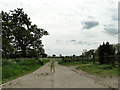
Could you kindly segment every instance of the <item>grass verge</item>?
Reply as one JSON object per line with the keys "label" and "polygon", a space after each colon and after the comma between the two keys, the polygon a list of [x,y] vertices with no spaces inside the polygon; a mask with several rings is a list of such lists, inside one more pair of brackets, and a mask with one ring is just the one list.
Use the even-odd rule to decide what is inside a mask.
{"label": "grass verge", "polygon": [[[29,59],[31,58],[21,58],[17,59],[13,59],[7,60],[3,60],[2,73],[2,83],[4,83],[19,77],[30,73],[41,67],[43,65],[49,61],[49,59],[41,59],[41,60],[39,59],[37,60],[33,58]],[[40,62],[42,61],[43,63]]]}
{"label": "grass verge", "polygon": [[76,68],[77,70],[81,70],[90,73],[88,74],[97,75],[103,77],[109,77],[118,76],[118,67],[114,67],[111,65],[100,65],[99,63],[93,64],[93,62],[89,61],[84,61],[86,62],[79,61],[81,62],[64,62],[60,63],[62,62],[59,63],[60,65],[69,66],[67,67],[72,66],[78,66]]}
{"label": "grass verge", "polygon": [[81,65],[88,65],[92,63],[92,62],[87,61],[89,62],[83,62],[79,61],[81,62],[61,62],[63,63],[59,62],[57,62],[61,65],[68,66]]}
{"label": "grass verge", "polygon": [[76,69],[84,71],[94,75],[98,75],[102,77],[109,77],[118,76],[118,67],[114,67],[110,65],[103,65],[95,64],[92,64],[88,65],[83,65],[85,66],[80,65],[77,67],[76,68]]}

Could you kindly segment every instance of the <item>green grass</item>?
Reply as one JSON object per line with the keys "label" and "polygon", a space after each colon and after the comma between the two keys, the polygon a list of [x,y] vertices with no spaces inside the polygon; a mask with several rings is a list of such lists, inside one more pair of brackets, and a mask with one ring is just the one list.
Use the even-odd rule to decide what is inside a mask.
{"label": "green grass", "polygon": [[118,76],[118,67],[114,67],[110,65],[100,65],[97,61],[96,64],[92,64],[94,63],[90,61],[83,61],[85,62],[80,61],[78,62],[59,62],[59,64],[66,66],[78,66],[76,68],[77,70],[81,70],[89,73],[90,74],[97,75],[103,77],[109,77]]}
{"label": "green grass", "polygon": [[76,67],[77,68],[75,69],[82,70],[91,74],[98,75],[102,77],[107,77],[118,76],[118,68],[116,67],[114,67],[110,65],[105,65],[93,64],[89,64],[91,65],[86,65],[82,66],[84,65],[78,65],[80,66]]}
{"label": "green grass", "polygon": [[85,65],[86,64],[87,65],[93,62],[88,62],[90,61],[86,62],[88,61],[80,62],[82,61],[78,62],[61,62],[63,63],[59,62],[59,64],[66,66],[70,66],[79,65]]}
{"label": "green grass", "polygon": [[[33,58],[29,59],[30,58],[21,58],[17,59],[13,59],[7,60],[3,60],[2,75],[2,83],[4,83],[8,81],[19,77],[25,75],[34,71],[42,66],[41,61],[40,63],[40,58],[39,60],[37,60]],[[43,65],[49,61],[49,59],[44,59],[46,58],[42,59],[41,60],[43,61]]]}

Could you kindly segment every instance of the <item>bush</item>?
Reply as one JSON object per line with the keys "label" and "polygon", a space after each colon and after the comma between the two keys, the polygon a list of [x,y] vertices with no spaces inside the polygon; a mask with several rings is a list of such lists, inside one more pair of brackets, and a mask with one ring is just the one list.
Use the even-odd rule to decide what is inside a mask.
{"label": "bush", "polygon": [[38,59],[37,62],[37,64],[43,65],[44,64],[42,60],[40,59]]}

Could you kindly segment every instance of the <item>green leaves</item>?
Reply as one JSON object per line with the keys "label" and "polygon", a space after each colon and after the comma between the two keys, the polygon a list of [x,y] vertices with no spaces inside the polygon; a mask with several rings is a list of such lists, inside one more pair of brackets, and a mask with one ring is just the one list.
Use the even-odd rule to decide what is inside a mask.
{"label": "green leaves", "polygon": [[[3,58],[7,57],[6,56],[6,55],[11,56],[8,54],[11,54],[8,52],[13,52],[11,53],[17,56],[16,54],[20,52],[23,52],[21,53],[22,55],[20,56],[25,57],[29,57],[31,52],[30,53],[31,49],[30,51],[31,48],[35,51],[37,56],[41,55],[40,54],[40,53],[44,53],[41,37],[44,35],[48,35],[48,32],[43,29],[39,29],[36,24],[32,25],[30,19],[27,14],[24,13],[23,9],[17,8],[12,11],[12,9],[9,13],[5,12],[2,11],[2,30],[3,28],[2,32],[3,44],[4,45],[2,49],[3,49]],[[10,57],[8,58],[12,58],[14,57]],[[10,55],[12,56],[14,55]]]}
{"label": "green leaves", "polygon": [[114,46],[109,44],[109,42],[105,43],[107,44],[103,43],[103,45],[100,45],[98,49],[98,53],[99,61],[100,64],[110,64],[110,61],[107,57],[111,55],[115,55],[115,50]]}

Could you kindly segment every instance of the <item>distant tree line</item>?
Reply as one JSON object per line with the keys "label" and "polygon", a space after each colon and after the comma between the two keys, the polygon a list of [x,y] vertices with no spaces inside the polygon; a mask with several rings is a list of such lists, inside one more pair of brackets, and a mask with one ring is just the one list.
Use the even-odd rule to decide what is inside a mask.
{"label": "distant tree line", "polygon": [[62,62],[75,62],[84,61],[82,62],[87,61],[93,61],[93,63],[98,62],[100,63],[98,64],[110,64],[115,65],[117,62],[117,66],[119,62],[120,49],[120,45],[118,44],[109,44],[109,42],[104,43],[104,41],[102,45],[101,45],[96,49],[92,49],[88,51],[85,49],[83,50],[82,55],[78,56],[72,55],[74,56],[64,56],[60,55],[61,59],[62,57]]}
{"label": "distant tree line", "polygon": [[112,64],[113,65],[117,62],[118,65],[118,58],[119,60],[118,56],[120,55],[120,49],[119,51],[120,47],[119,44],[109,44],[109,42],[104,43],[103,41],[103,44],[99,46],[96,50],[92,50],[94,49],[84,52],[83,57],[87,57],[88,59],[92,58],[91,59],[95,64],[95,61],[97,61],[101,64]]}
{"label": "distant tree line", "polygon": [[23,9],[17,8],[18,9],[10,10],[8,13],[3,11],[1,12],[2,16],[2,57],[5,58],[9,58],[30,57],[30,58],[33,57],[45,56],[46,57],[47,55],[45,53],[42,42],[41,37],[45,35],[48,35],[48,32],[43,29],[37,27],[37,25],[31,23],[30,19],[26,13],[24,13]]}

